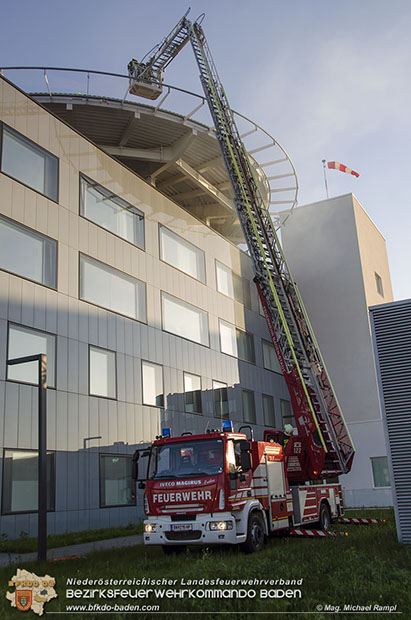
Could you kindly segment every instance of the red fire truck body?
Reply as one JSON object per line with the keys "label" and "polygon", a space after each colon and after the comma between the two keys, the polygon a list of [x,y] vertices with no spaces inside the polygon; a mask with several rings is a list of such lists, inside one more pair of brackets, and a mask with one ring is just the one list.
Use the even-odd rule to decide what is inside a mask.
{"label": "red fire truck body", "polygon": [[321,528],[328,529],[331,521],[343,515],[342,491],[339,484],[300,485],[290,487],[286,469],[287,458],[284,454],[282,446],[273,442],[248,440],[246,434],[216,431],[205,434],[176,437],[163,437],[153,442],[146,455],[150,457],[145,485],[144,505],[146,514],[144,540],[145,544],[162,546],[171,550],[189,544],[242,544],[246,551],[256,551],[262,548],[266,536],[298,526],[320,523]]}

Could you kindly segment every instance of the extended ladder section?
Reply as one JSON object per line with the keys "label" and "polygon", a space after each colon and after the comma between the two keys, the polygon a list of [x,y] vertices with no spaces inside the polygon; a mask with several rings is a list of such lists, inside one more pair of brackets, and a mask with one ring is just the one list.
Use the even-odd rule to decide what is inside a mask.
{"label": "extended ladder section", "polygon": [[224,160],[234,193],[234,200],[246,242],[254,264],[256,285],[279,362],[289,390],[297,426],[307,457],[305,471],[294,472],[288,470],[289,480],[297,482],[345,473],[350,470],[354,453],[354,449],[299,292],[291,276],[273,223],[258,186],[253,167],[241,139],[227,98],[217,72],[203,31],[199,23],[192,23],[184,16],[176,27],[177,44],[180,48],[190,39],[200,72],[200,78],[213,120]]}

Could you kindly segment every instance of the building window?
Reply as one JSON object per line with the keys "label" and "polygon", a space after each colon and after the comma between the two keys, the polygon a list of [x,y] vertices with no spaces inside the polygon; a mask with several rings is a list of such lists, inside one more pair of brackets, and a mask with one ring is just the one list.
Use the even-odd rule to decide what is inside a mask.
{"label": "building window", "polygon": [[162,293],[162,304],[163,326],[164,330],[187,339],[207,346],[209,345],[208,324],[208,318],[207,313],[172,296]]}
{"label": "building window", "polygon": [[126,240],[144,250],[144,214],[140,211],[102,186],[82,174],[80,177],[80,214],[84,217],[114,234]]}
{"label": "building window", "polygon": [[90,395],[116,399],[116,356],[115,352],[89,345],[89,391]]}
{"label": "building window", "polygon": [[146,291],[144,283],[100,262],[80,254],[80,299],[84,300],[126,316],[145,322],[146,318]]}
{"label": "building window", "polygon": [[249,308],[251,307],[250,290],[248,281],[240,276],[232,272],[232,270],[223,264],[216,260],[216,270],[217,290],[231,298],[236,300]]}
{"label": "building window", "polygon": [[[47,358],[47,384],[49,388],[55,388],[55,355],[56,339],[55,335],[18,325],[9,324],[8,341],[8,360],[14,359],[31,355],[46,354]],[[38,361],[10,366],[7,366],[7,379],[23,383],[38,385]]]}
{"label": "building window", "polygon": [[160,227],[160,258],[165,262],[180,270],[198,280],[205,283],[205,261],[204,252],[195,246],[161,225]]}
{"label": "building window", "polygon": [[263,362],[264,368],[269,370],[275,372],[281,373],[281,371],[276,353],[273,344],[267,341],[263,340],[262,339]]}
{"label": "building window", "polygon": [[57,257],[57,243],[53,240],[31,230],[20,224],[0,216],[0,269],[1,269],[56,289]]}
{"label": "building window", "polygon": [[143,398],[143,404],[159,407],[164,407],[163,371],[162,366],[157,364],[145,361],[142,361]]}
{"label": "building window", "polygon": [[[29,512],[36,512],[38,509],[38,451],[4,449],[3,465],[3,483],[2,514],[7,514]],[[55,452],[47,452],[47,511],[55,511]]]}
{"label": "building window", "polygon": [[220,320],[220,348],[221,352],[231,355],[240,359],[251,363],[255,363],[255,359],[254,340],[252,335],[237,328],[233,325]]}
{"label": "building window", "polygon": [[188,373],[184,373],[184,384],[185,406],[185,411],[191,413],[202,413],[201,385],[201,379],[199,376],[190,374]]}
{"label": "building window", "polygon": [[275,428],[275,415],[274,400],[271,395],[262,394],[263,405],[264,419],[264,424],[266,427]]}
{"label": "building window", "polygon": [[285,424],[290,424],[295,427],[295,420],[290,401],[281,399],[280,402],[281,416],[283,428]]}
{"label": "building window", "polygon": [[381,276],[379,275],[375,272],[376,287],[379,294],[383,297],[384,297],[383,283],[382,280]]}
{"label": "building window", "polygon": [[255,405],[254,392],[250,390],[243,389],[242,392],[243,419],[246,423],[256,424],[256,414]]}
{"label": "building window", "polygon": [[227,384],[213,380],[212,385],[213,389],[214,409],[214,413],[215,417],[221,420],[228,419],[229,415],[228,389]]}
{"label": "building window", "polygon": [[391,487],[388,465],[388,460],[386,456],[381,457],[371,457],[371,459],[373,474],[374,487]]}
{"label": "building window", "polygon": [[127,506],[136,505],[136,499],[132,477],[132,457],[128,456],[108,455],[100,455],[100,507]]}
{"label": "building window", "polygon": [[1,171],[56,202],[58,201],[58,158],[53,155],[30,140],[14,130],[3,125],[2,140],[1,165]]}

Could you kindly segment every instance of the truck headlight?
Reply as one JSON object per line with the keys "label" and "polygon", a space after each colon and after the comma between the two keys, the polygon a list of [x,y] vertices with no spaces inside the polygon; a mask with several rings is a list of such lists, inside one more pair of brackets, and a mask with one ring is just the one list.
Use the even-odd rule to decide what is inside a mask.
{"label": "truck headlight", "polygon": [[210,530],[213,531],[233,530],[233,525],[232,521],[211,521],[213,522],[209,522]]}
{"label": "truck headlight", "polygon": [[145,525],[145,533],[149,533],[148,534],[152,533],[156,533],[157,526],[155,525],[157,524],[148,523],[146,524]]}

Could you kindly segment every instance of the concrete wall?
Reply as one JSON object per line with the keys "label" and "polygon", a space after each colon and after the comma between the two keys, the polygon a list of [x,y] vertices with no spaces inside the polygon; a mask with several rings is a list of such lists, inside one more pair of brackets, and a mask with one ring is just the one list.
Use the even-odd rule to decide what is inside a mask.
{"label": "concrete wall", "polygon": [[[384,239],[353,194],[349,194],[294,209],[282,230],[283,246],[291,272],[300,290],[327,366],[332,381],[356,448],[356,455],[351,473],[341,478],[345,492],[347,505],[390,505],[392,501],[390,489],[374,489],[370,457],[386,455],[367,306],[393,298]],[[382,277],[386,297],[382,298],[376,288],[375,271]]]}

